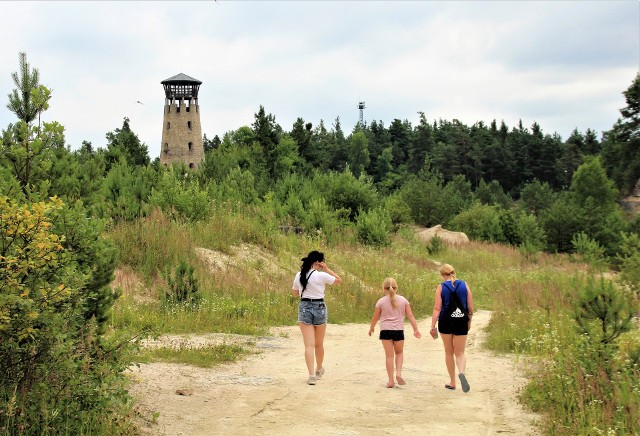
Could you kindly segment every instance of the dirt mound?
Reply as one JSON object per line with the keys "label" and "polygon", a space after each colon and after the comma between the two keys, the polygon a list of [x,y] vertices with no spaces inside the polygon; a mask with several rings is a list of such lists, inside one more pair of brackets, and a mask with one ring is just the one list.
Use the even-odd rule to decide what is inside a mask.
{"label": "dirt mound", "polygon": [[450,245],[457,246],[464,244],[469,242],[469,238],[465,233],[461,232],[456,232],[444,229],[441,225],[437,225],[428,229],[417,230],[416,235],[419,239],[425,242],[429,242],[436,235],[442,239],[446,243]]}

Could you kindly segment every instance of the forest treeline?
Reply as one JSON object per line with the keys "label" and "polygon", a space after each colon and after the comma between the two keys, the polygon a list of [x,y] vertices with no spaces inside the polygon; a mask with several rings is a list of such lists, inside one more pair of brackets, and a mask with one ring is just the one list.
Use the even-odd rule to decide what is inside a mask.
{"label": "forest treeline", "polygon": [[275,229],[293,229],[333,243],[350,231],[358,243],[377,246],[388,245],[392,233],[404,224],[441,225],[467,233],[472,239],[511,244],[532,255],[540,251],[576,253],[593,262],[619,269],[630,284],[640,283],[640,218],[624,212],[618,201],[632,190],[640,175],[640,73],[625,92],[626,104],[617,123],[600,137],[593,131],[574,132],[565,141],[557,134],[544,134],[540,125],[508,127],[504,122],[478,123],[468,126],[456,120],[428,120],[423,113],[417,126],[395,118],[387,127],[381,120],[357,125],[345,134],[338,118],[328,128],[322,119],[315,125],[300,118],[287,131],[260,105],[252,124],[204,140],[205,158],[196,172],[179,165],[167,168],[150,159],[147,145],[139,139],[128,118],[107,134],[104,146],[65,143],[64,126],[42,117],[54,99],[52,91],[40,84],[39,71],[28,64],[25,53],[21,53],[8,106],[17,119],[1,131],[0,148],[0,397],[11,413],[0,414],[0,424],[16,430],[37,420],[42,424],[34,434],[54,433],[56,428],[78,429],[73,423],[99,429],[102,417],[128,400],[121,376],[125,366],[122,354],[128,340],[105,334],[105,324],[117,293],[109,287],[119,260],[112,244],[103,237],[103,230],[120,222],[135,221],[158,209],[175,221],[188,223],[206,219],[219,206],[258,214]]}
{"label": "forest treeline", "polygon": [[604,256],[615,262],[627,233],[638,233],[638,218],[627,214],[619,205],[619,200],[630,193],[640,176],[640,94],[640,80],[638,75],[624,94],[628,105],[620,110],[621,118],[600,138],[590,129],[583,133],[576,130],[565,141],[558,134],[544,134],[540,125],[508,127],[504,122],[479,123],[469,126],[456,120],[428,121],[423,113],[417,126],[395,118],[388,127],[380,120],[356,126],[346,135],[338,118],[329,128],[322,119],[316,126],[300,118],[286,131],[262,105],[254,115],[254,123],[211,138],[204,137],[205,159],[198,171],[161,167],[157,158],[151,163],[147,145],[140,140],[125,116],[122,126],[106,133],[106,144],[102,148],[85,141],[78,147],[66,144],[62,126],[55,122],[39,122],[51,99],[51,92],[39,83],[29,92],[13,93],[11,106],[20,118],[16,95],[32,96],[24,103],[33,113],[2,130],[1,188],[8,197],[19,201],[43,199],[56,195],[67,205],[81,203],[91,216],[114,221],[136,219],[159,207],[189,221],[206,218],[212,201],[260,205],[273,212],[279,223],[311,232],[322,231],[330,236],[332,229],[360,225],[363,242],[384,243],[385,234],[402,224],[439,225],[466,232],[471,238],[506,243],[536,251],[575,252],[577,236],[602,250]]}

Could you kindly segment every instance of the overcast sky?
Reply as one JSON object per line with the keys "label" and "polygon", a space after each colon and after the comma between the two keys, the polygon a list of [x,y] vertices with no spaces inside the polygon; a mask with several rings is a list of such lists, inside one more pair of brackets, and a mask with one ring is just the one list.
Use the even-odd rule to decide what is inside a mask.
{"label": "overcast sky", "polygon": [[117,1],[113,2],[1,1],[2,37],[0,48],[0,129],[16,120],[6,106],[7,96],[14,87],[10,74],[18,69],[18,52],[25,51],[30,64],[39,69],[42,83],[53,90],[51,106],[42,119],[60,122],[66,129],[66,141],[74,150],[86,139],[96,147],[106,147],[105,133],[121,127],[125,115],[153,158],[160,154],[164,93],[160,82],[181,72],[202,81],[199,97],[202,130],[210,138],[252,123],[260,105],[287,131],[299,116],[316,126],[322,118],[329,128],[339,116],[344,132],[351,132],[359,118],[358,101],[366,101],[365,122],[382,121],[386,127],[396,118],[416,124],[421,110],[429,121],[458,119],[469,126],[478,121],[504,120],[511,128],[521,119],[526,127],[538,121],[544,133],[559,133],[565,140],[575,128],[584,133],[588,127],[600,133],[611,128],[625,104],[623,95],[640,69],[640,1],[568,1],[246,1],[206,0],[202,1]]}

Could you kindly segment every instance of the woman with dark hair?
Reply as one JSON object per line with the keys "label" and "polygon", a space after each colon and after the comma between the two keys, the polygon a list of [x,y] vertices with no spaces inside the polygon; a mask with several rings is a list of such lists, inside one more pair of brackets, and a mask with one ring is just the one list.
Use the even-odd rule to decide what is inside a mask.
{"label": "woman with dark hair", "polygon": [[[305,359],[309,374],[308,385],[315,385],[317,379],[324,374],[323,362],[324,356],[324,341],[327,319],[327,309],[324,300],[325,286],[342,283],[342,279],[328,267],[324,260],[324,254],[318,251],[311,251],[302,261],[302,267],[293,280],[292,292],[295,297],[300,297],[298,313],[298,322],[303,338],[305,350]],[[314,372],[314,358],[315,357],[316,368]]]}

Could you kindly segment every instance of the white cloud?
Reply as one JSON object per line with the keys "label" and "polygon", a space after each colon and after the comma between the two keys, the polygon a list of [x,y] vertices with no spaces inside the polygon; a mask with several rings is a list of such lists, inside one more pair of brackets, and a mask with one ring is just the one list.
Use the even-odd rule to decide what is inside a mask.
{"label": "white cloud", "polygon": [[[546,133],[558,132],[565,139],[574,128],[601,131],[611,128],[624,104],[623,94],[640,68],[639,2],[575,1],[533,2],[410,2],[348,1],[336,2],[250,1],[236,2],[220,0],[216,2],[0,2],[2,17],[20,17],[3,23],[3,43],[0,49],[0,95],[7,95],[13,87],[10,74],[18,69],[18,51],[26,51],[31,64],[40,70],[42,83],[53,89],[52,107],[44,118],[58,121],[66,127],[68,144],[77,148],[84,139],[99,147],[106,145],[105,134],[121,126],[125,115],[154,158],[159,153],[164,95],[160,81],[182,72],[203,81],[200,93],[203,131],[209,138],[251,123],[260,104],[287,130],[299,116],[316,126],[322,118],[328,127],[340,116],[344,132],[349,132],[358,120],[357,102],[366,100],[365,119],[382,121],[387,127],[395,117],[417,123],[419,110],[431,120],[456,118],[468,124],[504,120],[511,128],[521,119],[526,127],[537,121]],[[0,105],[0,127],[5,127],[15,116]]]}

